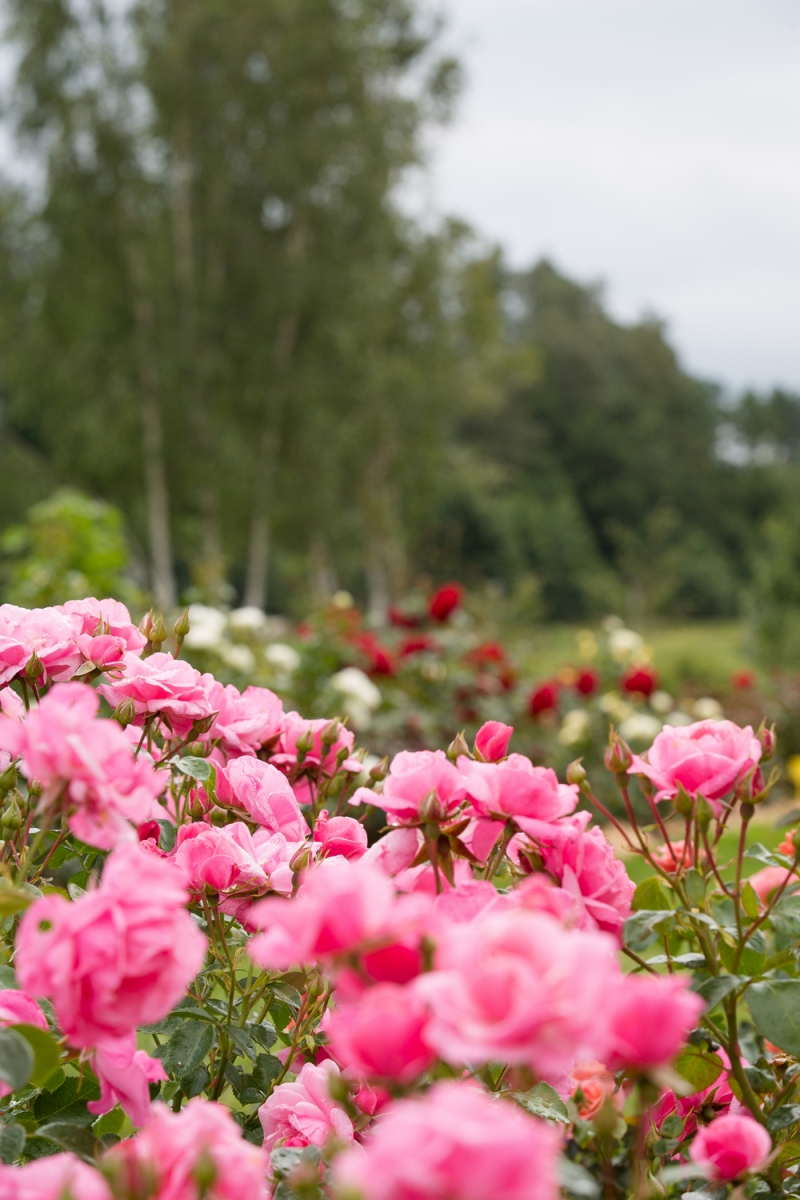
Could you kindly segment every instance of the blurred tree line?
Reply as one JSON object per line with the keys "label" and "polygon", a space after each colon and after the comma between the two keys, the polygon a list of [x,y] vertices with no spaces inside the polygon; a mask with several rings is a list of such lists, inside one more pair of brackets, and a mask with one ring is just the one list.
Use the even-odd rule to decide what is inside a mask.
{"label": "blurred tree line", "polygon": [[[631,615],[727,616],[765,596],[776,612],[800,607],[800,518],[797,513],[800,398],[781,394],[724,406],[716,387],[685,374],[657,321],[622,327],[607,315],[600,290],[570,282],[546,261],[517,276],[468,228],[451,220],[429,229],[403,215],[394,198],[404,173],[423,164],[424,130],[447,116],[459,86],[459,65],[441,52],[438,26],[411,0],[5,0],[6,34],[19,64],[9,116],[29,170],[27,185],[5,183],[0,200],[0,527],[10,526],[57,488],[76,488],[123,511],[137,580],[166,609],[181,595],[284,609],[345,586],[367,600],[375,621],[419,573],[503,582],[522,614],[573,620],[621,606]],[[774,616],[773,642],[788,636],[785,617]]]}

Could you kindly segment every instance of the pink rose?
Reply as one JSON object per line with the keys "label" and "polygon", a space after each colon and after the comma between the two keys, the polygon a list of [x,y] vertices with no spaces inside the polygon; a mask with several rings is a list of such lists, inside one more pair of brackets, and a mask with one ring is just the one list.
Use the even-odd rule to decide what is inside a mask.
{"label": "pink rose", "polygon": [[746,1173],[758,1170],[764,1166],[772,1148],[770,1135],[764,1127],[749,1115],[739,1114],[730,1114],[716,1118],[707,1126],[699,1129],[689,1149],[690,1158],[710,1180],[717,1182],[728,1182]]}
{"label": "pink rose", "polygon": [[[147,1196],[154,1200],[254,1200],[268,1200],[269,1192],[265,1181],[268,1163],[264,1150],[244,1140],[229,1110],[222,1105],[195,1097],[176,1114],[160,1103],[153,1104],[149,1121],[136,1137],[119,1142],[106,1156],[123,1195],[142,1195],[142,1180],[148,1180]],[[198,1179],[209,1180],[204,1186]]]}
{"label": "pink rose", "polygon": [[21,1167],[0,1167],[0,1195],[3,1200],[104,1200],[113,1200],[108,1185],[99,1171],[81,1161],[72,1153],[62,1153],[30,1162]]}
{"label": "pink rose", "polygon": [[571,893],[558,886],[545,874],[538,873],[527,876],[506,898],[509,904],[535,911],[545,912],[552,916],[567,928],[590,929],[597,929],[597,924],[588,913],[584,904]]}
{"label": "pink rose", "polygon": [[0,993],[0,1026],[4,1027],[17,1024],[26,1024],[38,1027],[44,1031],[48,1031],[48,1024],[44,1013],[34,997],[23,991],[15,989],[2,989]]}
{"label": "pink rose", "polygon": [[342,763],[338,769],[353,772],[362,772],[363,764],[351,755],[355,740],[353,732],[340,724],[335,738],[331,744],[322,744],[322,734],[331,724],[325,717],[308,721],[295,712],[284,713],[281,723],[281,734],[271,761],[280,767],[290,770],[298,765],[297,740],[311,736],[311,745],[302,758],[302,767],[320,769],[324,774],[332,776],[337,771],[337,762],[341,752]]}
{"label": "pink rose", "polygon": [[224,686],[215,682],[208,691],[211,709],[219,714],[213,728],[213,737],[221,739],[224,750],[230,755],[254,755],[260,748],[278,735],[283,715],[283,707],[281,699],[267,688],[250,686],[242,693],[233,685]]}
{"label": "pink rose", "polygon": [[376,868],[337,856],[321,860],[308,871],[295,897],[290,902],[271,897],[256,903],[248,915],[253,926],[264,931],[252,939],[247,950],[256,963],[268,969],[284,970],[293,964],[321,961],[331,965],[359,954],[362,976],[378,981],[404,983],[415,976],[423,966],[420,944],[428,908],[427,901],[413,897],[397,898],[391,880]]}
{"label": "pink rose", "polygon": [[56,894],[37,899],[23,916],[16,942],[17,975],[24,989],[51,999],[61,1028],[74,1046],[91,1047],[129,1034],[137,1026],[158,1021],[171,1011],[203,964],[206,940],[185,908],[187,893],[175,871],[161,860],[125,842],[108,856],[99,887],[71,903]]}
{"label": "pink rose", "polygon": [[349,1068],[361,1078],[396,1081],[408,1085],[433,1062],[435,1056],[421,1037],[429,1017],[423,1004],[409,988],[385,982],[369,989],[358,999],[339,1008],[331,1014],[328,1031],[331,1053],[344,1067]]}
{"label": "pink rose", "polygon": [[768,866],[763,868],[749,877],[749,882],[763,905],[768,903],[773,893],[793,879],[797,882],[797,877],[793,871],[788,868],[777,866]]}
{"label": "pink rose", "polygon": [[698,1127],[698,1114],[703,1113],[707,1115],[710,1109],[720,1114],[741,1111],[743,1107],[734,1094],[728,1081],[728,1073],[730,1062],[724,1050],[720,1048],[715,1053],[725,1068],[715,1082],[706,1088],[686,1096],[677,1097],[673,1091],[669,1090],[663,1093],[656,1106],[651,1113],[651,1120],[656,1131],[660,1131],[664,1120],[674,1112],[684,1121],[680,1141],[692,1135]]}
{"label": "pink rose", "polygon": [[657,788],[655,800],[675,798],[680,784],[691,797],[702,795],[712,806],[717,816],[722,808],[717,802],[737,784],[759,761],[762,753],[760,743],[749,726],[742,729],[730,721],[705,720],[687,726],[679,727],[663,727],[647,753],[647,759],[634,755],[630,773],[645,775]]}
{"label": "pink rose", "polygon": [[298,842],[304,840],[309,831],[292,789],[284,775],[275,767],[256,758],[245,756],[231,760],[226,766],[216,768],[216,794],[220,804],[237,808],[246,813],[250,820],[272,831],[282,833],[288,840]]}
{"label": "pink rose", "polygon": [[368,846],[367,834],[362,824],[353,818],[341,816],[330,818],[324,808],[320,813],[315,824],[313,838],[319,858],[338,855],[351,860],[359,859],[366,853]]}
{"label": "pink rose", "polygon": [[117,600],[89,598],[85,599],[68,601],[59,607],[67,617],[78,618],[80,623],[79,634],[95,638],[101,636],[110,636],[122,642],[126,650],[136,653],[142,651],[147,643],[147,639],[133,623],[127,607]]}
{"label": "pink rose", "polygon": [[[589,813],[583,812],[552,823],[519,817],[517,823],[536,843],[542,856],[545,869],[580,903],[597,928],[619,936],[625,921],[631,912],[630,906],[635,886],[628,876],[624,866],[615,856],[613,848],[599,827],[585,828],[591,819]],[[514,857],[517,847],[509,847],[509,854]]]}
{"label": "pink rose", "polygon": [[629,975],[621,976],[616,990],[607,1003],[610,1010],[610,1040],[607,1061],[611,1069],[628,1068],[645,1069],[671,1063],[676,1056],[706,1005],[701,998],[688,990],[688,979],[676,976]]}
{"label": "pink rose", "polygon": [[491,1097],[475,1085],[450,1081],[437,1083],[424,1096],[400,1100],[387,1109],[365,1139],[364,1151],[350,1150],[337,1158],[333,1170],[335,1195],[359,1194],[364,1200],[503,1200],[558,1200],[557,1164],[560,1142],[559,1133],[544,1122],[525,1115],[511,1103]]}
{"label": "pink rose", "polygon": [[28,715],[25,721],[0,717],[0,743],[15,756],[21,755],[24,774],[44,784],[43,807],[56,802],[65,788],[69,806],[68,823],[72,832],[84,842],[107,850],[121,839],[134,837],[133,826],[149,818],[153,802],[167,782],[144,757],[137,758],[117,722],[96,717],[99,701],[96,692],[86,684],[74,682],[55,686]]}
{"label": "pink rose", "polygon": [[156,715],[167,720],[174,735],[183,739],[190,734],[194,722],[206,719],[215,711],[210,702],[209,693],[214,681],[210,674],[202,675],[188,663],[161,651],[142,661],[134,652],[124,654],[122,675],[111,682],[101,685],[97,689],[114,709],[125,699],[132,700],[136,714],[136,723],[141,726],[148,717]]}
{"label": "pink rose", "polygon": [[551,821],[574,811],[578,801],[578,788],[573,785],[560,785],[554,770],[535,766],[524,755],[512,754],[501,763],[475,762],[462,755],[458,760],[458,768],[472,806],[480,816],[501,818],[521,816]]}
{"label": "pink rose", "polygon": [[[26,992],[14,989],[2,989],[0,993],[0,1027],[19,1024],[27,1024],[48,1031],[48,1024],[45,1015],[36,1000]],[[0,1079],[0,1098],[10,1095],[13,1089]]]}
{"label": "pink rose", "polygon": [[514,731],[513,727],[497,721],[488,721],[481,726],[476,735],[474,746],[476,752],[484,762],[497,762],[505,757],[510,739]]}
{"label": "pink rose", "polygon": [[566,937],[562,925],[544,913],[513,909],[499,912],[489,910],[468,924],[453,924],[447,936],[440,938],[434,957],[435,970],[417,980],[414,986],[432,1010],[432,1021],[425,1034],[426,1041],[448,1062],[527,1064],[545,1078],[570,1069],[577,1060],[599,1057],[608,1036],[605,1014],[608,996],[619,979],[613,940],[597,932],[572,931]]}
{"label": "pink rose", "polygon": [[395,876],[409,868],[416,857],[423,842],[422,834],[417,828],[401,827],[390,831],[373,843],[364,857],[364,862],[376,867],[389,876]]}
{"label": "pink rose", "polygon": [[287,842],[284,836],[264,830],[253,836],[245,823],[235,822],[219,829],[202,822],[180,826],[177,835],[174,860],[184,873],[191,891],[198,894],[208,890],[230,897],[254,898],[271,890],[291,895],[293,872],[289,862],[298,846]]}
{"label": "pink rose", "polygon": [[9,687],[4,687],[0,692],[0,711],[5,716],[12,719],[21,720],[25,719],[26,712],[24,704],[20,697]]}
{"label": "pink rose", "polygon": [[466,794],[464,781],[458,770],[447,758],[442,750],[412,752],[402,751],[395,756],[391,764],[389,773],[383,785],[383,794],[377,802],[395,824],[415,822],[421,819],[420,809],[423,803],[433,793],[432,805],[439,810],[441,818],[450,815],[459,807]]}
{"label": "pink rose", "polygon": [[100,1043],[92,1058],[92,1066],[101,1088],[101,1099],[87,1103],[88,1110],[95,1115],[105,1114],[119,1104],[130,1118],[134,1126],[144,1125],[149,1118],[151,1109],[149,1086],[151,1082],[162,1081],[168,1078],[162,1063],[157,1059],[149,1057],[145,1051],[136,1049],[136,1034],[132,1032],[125,1037]]}
{"label": "pink rose", "polygon": [[323,1147],[330,1141],[352,1143],[354,1136],[353,1124],[344,1109],[333,1100],[330,1090],[331,1081],[340,1077],[339,1069],[333,1061],[325,1060],[319,1066],[309,1063],[302,1067],[294,1082],[279,1084],[258,1111],[264,1134],[264,1146],[269,1152],[279,1144],[291,1147],[316,1146]]}
{"label": "pink rose", "polygon": [[71,678],[83,659],[77,644],[77,638],[81,624],[78,618],[68,616],[54,606],[30,610],[7,604],[0,607],[0,661],[4,668],[0,682],[6,682],[24,668],[35,653],[41,663],[43,677],[48,681],[63,681]]}
{"label": "pink rose", "polygon": [[602,1063],[595,1060],[573,1067],[569,1076],[570,1082],[574,1089],[572,1097],[576,1102],[579,1115],[584,1121],[590,1121],[601,1109],[608,1099],[621,1111],[623,1095],[616,1091],[614,1076]]}

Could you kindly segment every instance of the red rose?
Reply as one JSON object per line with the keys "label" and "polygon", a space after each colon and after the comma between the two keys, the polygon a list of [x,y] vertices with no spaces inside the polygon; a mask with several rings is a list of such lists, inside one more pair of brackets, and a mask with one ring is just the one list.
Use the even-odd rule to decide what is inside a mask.
{"label": "red rose", "polygon": [[463,589],[459,584],[451,583],[440,587],[430,600],[428,606],[429,615],[434,621],[445,622],[455,610],[460,606],[463,595]]}

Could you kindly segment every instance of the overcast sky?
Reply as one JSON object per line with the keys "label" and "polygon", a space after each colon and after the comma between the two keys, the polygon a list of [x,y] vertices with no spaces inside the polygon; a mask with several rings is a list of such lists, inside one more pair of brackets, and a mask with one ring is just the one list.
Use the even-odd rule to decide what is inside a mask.
{"label": "overcast sky", "polygon": [[467,82],[455,122],[431,141],[431,176],[415,195],[414,206],[465,216],[487,237],[502,243],[513,266],[526,266],[544,254],[577,280],[604,280],[613,313],[630,320],[648,310],[663,317],[687,367],[732,387],[785,385],[800,389],[800,0],[443,0],[449,19],[448,41],[466,65]]}

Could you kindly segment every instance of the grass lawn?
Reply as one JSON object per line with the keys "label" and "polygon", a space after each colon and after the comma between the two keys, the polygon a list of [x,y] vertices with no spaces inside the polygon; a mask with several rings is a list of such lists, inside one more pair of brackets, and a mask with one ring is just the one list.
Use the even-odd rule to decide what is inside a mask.
{"label": "grass lawn", "polygon": [[[654,662],[665,688],[677,694],[690,684],[694,690],[723,693],[728,690],[731,676],[734,671],[755,666],[749,647],[749,636],[744,623],[737,621],[697,621],[680,623],[644,623],[636,627],[652,650]],[[554,675],[563,665],[575,662],[578,657],[576,633],[583,626],[554,623],[509,631],[507,637],[513,656],[529,678],[542,679]]]}

